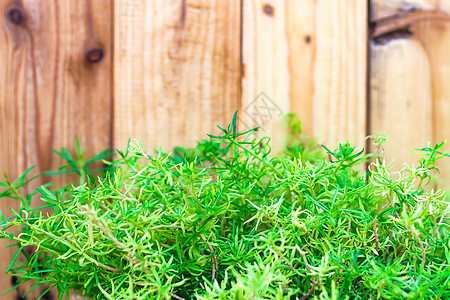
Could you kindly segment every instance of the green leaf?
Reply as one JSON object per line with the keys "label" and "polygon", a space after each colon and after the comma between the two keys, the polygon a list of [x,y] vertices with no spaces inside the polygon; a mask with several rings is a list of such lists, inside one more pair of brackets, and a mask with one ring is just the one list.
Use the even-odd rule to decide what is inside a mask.
{"label": "green leaf", "polygon": [[57,200],[56,196],[51,192],[44,186],[42,186],[36,189],[43,195],[41,196],[43,196],[47,198],[56,202]]}
{"label": "green leaf", "polygon": [[49,171],[43,172],[43,175],[50,176],[54,176],[68,174],[75,173],[79,174],[79,170],[67,169],[65,170]]}
{"label": "green leaf", "polygon": [[19,246],[19,247],[16,251],[12,258],[10,263],[9,264],[7,268],[6,273],[9,273],[13,266],[16,262],[17,258],[22,251],[23,250],[23,246]]}
{"label": "green leaf", "polygon": [[22,173],[22,175],[13,182],[13,185],[17,185],[22,183],[22,186],[25,180],[25,177],[29,174],[34,167],[35,166],[32,166],[30,167]]}

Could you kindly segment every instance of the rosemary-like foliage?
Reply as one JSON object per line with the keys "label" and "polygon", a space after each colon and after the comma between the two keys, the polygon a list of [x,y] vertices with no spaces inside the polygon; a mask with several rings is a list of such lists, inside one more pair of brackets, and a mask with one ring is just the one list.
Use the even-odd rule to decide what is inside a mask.
{"label": "rosemary-like foliage", "polygon": [[[253,130],[237,133],[236,114],[232,122],[221,134],[200,142],[195,149],[176,148],[172,154],[158,151],[153,155],[146,154],[137,142],[129,144],[125,152],[117,151],[120,157],[109,164],[110,172],[98,177],[88,176],[78,185],[52,191],[48,185],[38,189],[46,206],[30,208],[31,194],[23,198],[18,190],[25,184],[27,172],[14,182],[7,180],[0,185],[4,190],[1,196],[20,200],[20,209],[7,219],[1,215],[1,237],[15,241],[16,251],[7,272],[18,277],[18,285],[28,280],[35,280],[35,287],[44,284],[57,289],[61,297],[72,289],[93,299],[388,299],[450,299],[449,204],[444,191],[427,187],[437,159],[449,155],[440,151],[443,144],[418,150],[423,155],[417,168],[407,166],[394,174],[381,156],[371,163],[367,173],[357,173],[373,154],[366,155],[345,143],[333,151],[326,149],[329,159],[322,153],[310,154],[311,145],[290,143],[284,155],[270,156],[269,138],[252,139]],[[30,246],[35,247],[31,254],[25,249]]]}

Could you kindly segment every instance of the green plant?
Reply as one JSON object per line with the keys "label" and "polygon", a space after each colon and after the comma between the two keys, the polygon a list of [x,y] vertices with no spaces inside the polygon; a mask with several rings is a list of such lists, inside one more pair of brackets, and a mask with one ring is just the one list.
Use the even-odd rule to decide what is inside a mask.
{"label": "green plant", "polygon": [[[67,163],[58,168],[56,171],[52,171],[44,172],[43,175],[53,176],[57,175],[74,174],[79,178],[79,184],[81,185],[88,181],[91,182],[95,182],[95,175],[100,176],[105,173],[114,171],[110,164],[106,161],[114,156],[114,155],[109,148],[102,151],[93,157],[86,160],[84,151],[81,147],[78,138],[75,138],[76,150],[76,154],[74,158],[65,147],[62,147],[61,151],[53,150],[53,152]],[[95,168],[95,164],[99,162],[106,166]]]}
{"label": "green plant", "polygon": [[[146,154],[140,144],[130,142],[124,152],[118,150],[119,158],[109,164],[115,171],[68,189],[50,190],[45,186],[38,189],[46,206],[31,209],[28,200],[16,191],[26,183],[25,174],[15,181],[0,184],[5,190],[2,195],[18,199],[21,203],[19,211],[11,209],[14,216],[6,220],[1,213],[1,235],[16,242],[17,251],[7,271],[18,277],[18,285],[30,279],[57,288],[60,298],[71,289],[94,299],[397,299],[450,299],[449,204],[442,190],[426,189],[435,160],[449,155],[440,151],[443,144],[421,149],[422,156],[419,168],[406,167],[395,174],[391,173],[388,165],[381,157],[372,163],[368,173],[358,173],[358,166],[366,163],[371,154],[367,155],[346,143],[334,150],[326,149],[331,159],[327,160],[323,154],[315,153],[312,159],[304,159],[308,154],[299,156],[293,146],[281,156],[270,157],[269,138],[252,139],[253,130],[238,133],[236,115],[228,128],[220,128],[222,133],[201,142],[196,149],[177,148],[173,154],[158,151],[153,155]],[[30,254],[24,249],[32,245],[37,249]],[[19,236],[9,232],[14,228],[21,228]],[[50,207],[53,213],[43,213]]]}
{"label": "green plant", "polygon": [[289,113],[284,116],[284,124],[288,130],[288,136],[287,136],[285,148],[282,154],[287,155],[293,158],[299,158],[302,162],[319,163],[327,158],[326,157],[323,152],[320,146],[316,142],[315,140],[309,137],[302,134],[302,126],[301,122],[295,113]]}

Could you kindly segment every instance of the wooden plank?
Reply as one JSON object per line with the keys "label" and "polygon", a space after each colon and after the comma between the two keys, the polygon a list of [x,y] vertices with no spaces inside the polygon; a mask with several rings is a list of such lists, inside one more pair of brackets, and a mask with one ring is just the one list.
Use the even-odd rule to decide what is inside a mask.
{"label": "wooden plank", "polygon": [[[371,68],[370,85],[371,91],[370,110],[370,128],[371,134],[382,132],[390,138],[384,148],[387,161],[395,160],[392,166],[395,171],[402,168],[404,163],[417,165],[418,157],[412,152],[412,148],[426,146],[432,135],[431,116],[432,94],[429,62],[422,46],[407,33],[397,33],[371,42]],[[418,4],[401,1],[374,0],[372,4],[372,18],[375,19],[392,15],[401,10],[409,9],[418,5],[424,9],[432,9],[424,2]]]}
{"label": "wooden plank", "polygon": [[290,110],[289,100],[290,96],[290,84],[288,60],[288,41],[286,31],[286,12],[285,1],[275,1],[251,0],[243,2],[243,30],[242,35],[243,45],[243,66],[244,70],[242,81],[242,124],[245,129],[259,127],[258,137],[271,136],[273,140],[271,144],[274,151],[279,151],[283,143],[283,134],[280,134],[282,122],[280,118]]}
{"label": "wooden plank", "polygon": [[[435,144],[446,140],[450,143],[450,121],[449,115],[450,111],[450,87],[448,84],[448,78],[450,78],[450,58],[447,51],[450,47],[450,24],[441,22],[428,22],[419,24],[413,28],[417,38],[423,46],[426,52],[431,68],[431,85],[433,101],[432,106],[432,143]],[[441,173],[438,177],[446,182],[441,185],[450,190],[450,158],[444,158],[437,163]],[[441,10],[450,13],[450,2],[441,1],[441,5],[437,7]],[[450,152],[450,144],[448,144],[444,148],[445,151]]]}
{"label": "wooden plank", "polygon": [[413,164],[417,165],[418,158],[410,149],[427,146],[427,141],[431,141],[432,134],[431,117],[431,107],[432,101],[429,63],[425,52],[420,43],[407,37],[403,37],[378,43],[372,43],[371,47],[372,51],[371,60],[372,64],[371,73],[371,101],[370,105],[371,121],[370,127],[372,134],[382,132],[389,136],[388,142],[384,148],[387,161],[394,159],[393,168],[397,170],[403,167],[403,163]]}
{"label": "wooden plank", "polygon": [[[450,122],[447,116],[450,109],[450,90],[446,84],[450,67],[450,60],[447,54],[447,50],[450,45],[450,26],[440,18],[424,21],[416,24],[411,27],[412,36],[392,35],[380,40],[381,43],[372,43],[372,113],[371,121],[372,132],[382,131],[391,136],[387,151],[390,158],[396,158],[395,168],[401,168],[401,162],[413,163],[417,166],[418,157],[412,153],[410,149],[425,146],[429,141],[433,144],[440,143],[450,136]],[[372,0],[373,18],[385,17],[405,10],[450,12],[450,2],[430,0],[400,1]],[[450,187],[450,163],[444,159],[437,164],[441,171],[440,177],[446,181],[443,187]],[[448,144],[444,150],[449,151],[450,148]]]}
{"label": "wooden plank", "polygon": [[305,135],[313,136],[313,99],[315,90],[313,76],[316,45],[315,24],[315,12],[316,6],[313,1],[303,1],[287,0],[285,1],[247,1],[243,2],[243,63],[244,70],[242,80],[243,97],[242,102],[243,126],[247,128],[254,127],[261,127],[261,134],[272,136],[275,148],[280,148],[283,143],[283,134],[279,135],[281,121],[280,116],[288,112],[296,112],[302,122],[302,130]]}
{"label": "wooden plank", "polygon": [[367,134],[366,128],[367,76],[367,35],[368,13],[367,1],[334,1],[319,0],[316,7],[317,13],[316,25],[317,44],[316,59],[314,71],[315,92],[314,101],[314,133],[326,144],[331,147],[336,147],[338,143],[347,140],[352,141],[353,145],[364,146],[364,138]]}
{"label": "wooden plank", "polygon": [[[244,65],[243,96],[244,125],[248,127],[261,126],[264,135],[272,135],[275,150],[280,148],[284,144],[282,130],[279,116],[288,112],[296,112],[302,121],[305,134],[319,136],[319,141],[335,147],[339,141],[351,139],[362,146],[366,130],[366,49],[367,3],[363,1],[296,1],[292,0],[278,1],[253,0],[244,2],[243,39],[243,61]],[[258,97],[262,91],[267,97]]]}
{"label": "wooden plank", "polygon": [[192,146],[196,140],[202,139],[219,124],[224,125],[228,124],[235,110],[239,108],[241,67],[240,66],[240,33],[241,5],[239,0],[223,1],[195,0],[165,1],[161,0],[149,1],[139,1],[117,0],[114,4],[114,96],[114,142],[117,147],[124,148],[129,136],[144,141],[147,149],[161,146],[165,151],[176,145]]}
{"label": "wooden plank", "polygon": [[288,57],[289,83],[289,111],[297,114],[302,123],[302,134],[312,137],[314,136],[313,127],[313,102],[315,90],[314,77],[314,70],[316,54],[316,26],[320,26],[316,21],[316,6],[315,1],[309,1],[287,0],[285,9],[286,17],[286,29]]}
{"label": "wooden plank", "polygon": [[[37,165],[36,173],[57,168],[61,162],[55,158],[52,149],[59,149],[64,146],[71,150],[74,148],[74,136],[78,136],[83,147],[90,153],[97,152],[110,146],[111,58],[111,41],[110,2],[101,0],[63,1],[13,0],[0,1],[0,66],[0,136],[0,171],[6,170],[11,178],[15,178],[30,165]],[[0,293],[6,291],[11,285],[11,278],[5,276],[4,272],[11,258],[11,250],[1,250],[0,263]],[[104,52],[104,58],[96,64],[88,63],[85,58],[86,51],[93,48],[101,48]],[[2,200],[1,209],[6,212],[18,203],[6,203]],[[0,299],[15,299],[20,296],[13,292]],[[26,298],[37,299],[36,292]],[[58,184],[62,184],[62,180],[57,180]],[[6,246],[3,241],[0,247]]]}

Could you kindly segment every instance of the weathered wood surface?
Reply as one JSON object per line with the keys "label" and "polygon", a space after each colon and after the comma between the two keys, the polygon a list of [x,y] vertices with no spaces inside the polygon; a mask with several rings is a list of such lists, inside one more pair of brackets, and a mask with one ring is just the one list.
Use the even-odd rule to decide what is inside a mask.
{"label": "weathered wood surface", "polygon": [[148,151],[159,146],[168,151],[175,145],[194,146],[194,141],[204,138],[217,124],[224,125],[228,124],[235,110],[239,109],[241,89],[240,79],[241,73],[240,39],[241,5],[239,0],[223,1],[195,0],[171,1],[139,1],[117,0],[114,4],[114,143],[118,148],[124,148],[129,136],[144,142]]}
{"label": "weathered wood surface", "polygon": [[[29,166],[36,165],[36,173],[56,169],[61,163],[52,152],[53,148],[60,149],[63,145],[69,149],[74,149],[74,137],[78,136],[81,143],[88,153],[94,153],[111,146],[110,132],[111,72],[111,33],[110,2],[101,0],[65,1],[49,1],[27,0],[22,1],[4,0],[0,2],[0,111],[0,171],[6,170],[11,178],[15,178]],[[0,290],[1,294],[11,287],[11,278],[4,274],[15,249],[4,250],[5,243],[2,239],[0,246]],[[85,52],[93,48],[103,49],[104,57],[100,62],[92,64],[85,61]],[[9,206],[17,206],[17,203],[7,203],[3,198],[0,207],[8,216]],[[19,299],[19,292],[14,291],[0,299]],[[31,293],[26,299],[37,299],[37,293]]]}
{"label": "weathered wood surface", "polygon": [[288,0],[285,7],[286,19],[286,24],[287,48],[289,75],[289,111],[297,114],[302,123],[302,133],[309,136],[313,136],[313,106],[314,96],[316,89],[314,82],[314,71],[316,55],[316,44],[317,40],[316,27],[321,25],[317,23],[316,16],[316,5],[315,1],[306,1]]}
{"label": "weathered wood surface", "polygon": [[[284,143],[280,115],[289,112],[296,112],[302,120],[304,134],[318,137],[318,141],[332,148],[340,141],[353,140],[354,144],[362,146],[365,135],[382,131],[391,136],[387,152],[399,161],[416,162],[408,148],[423,146],[428,140],[435,143],[449,138],[450,89],[446,84],[450,67],[450,59],[446,52],[450,45],[449,24],[423,23],[412,28],[413,37],[397,36],[396,40],[379,40],[371,44],[371,90],[367,91],[368,12],[367,1],[304,0],[232,0],[228,1],[190,0],[168,1],[104,0],[50,1],[26,0],[1,0],[0,5],[0,135],[0,170],[6,170],[13,179],[30,165],[37,165],[36,173],[56,168],[60,163],[50,151],[64,146],[73,150],[75,134],[88,153],[94,153],[113,145],[123,150],[129,137],[144,141],[147,151],[160,146],[167,151],[176,145],[192,146],[219,124],[226,126],[235,110],[239,109],[242,129],[261,125],[260,135],[272,135],[275,151]],[[372,0],[374,17],[386,16],[398,10],[415,8],[450,12],[450,1],[426,0]],[[10,287],[10,278],[3,275],[11,255],[8,249],[0,254],[0,293]],[[87,63],[85,55],[91,49],[101,49],[104,55],[98,63]],[[449,178],[450,167],[449,163],[439,166]],[[0,299],[15,299],[18,293],[14,292]],[[0,208],[6,211],[10,203],[3,203]],[[370,91],[372,99],[367,108],[367,96]],[[101,58],[94,52],[91,59]]]}
{"label": "weathered wood surface", "polygon": [[302,121],[305,134],[318,137],[319,142],[335,147],[339,141],[352,140],[359,145],[363,145],[363,139],[366,134],[366,107],[367,13],[368,9],[366,1],[269,1],[254,0],[243,2],[243,66],[244,70],[242,81],[243,96],[242,101],[244,126],[248,127],[261,126],[264,135],[269,134],[274,140],[275,149],[284,144],[280,116],[288,112],[296,112]]}
{"label": "weathered wood surface", "polygon": [[330,147],[336,147],[339,142],[351,141],[355,145],[364,146],[363,140],[367,133],[366,125],[367,105],[367,36],[368,12],[367,1],[336,1],[318,0],[316,8],[316,32],[317,38],[314,74],[315,92],[313,102],[313,134]]}
{"label": "weathered wood surface", "polygon": [[[450,68],[450,57],[447,52],[450,45],[450,24],[440,18],[423,21],[410,27],[411,34],[395,34],[379,40],[371,44],[371,90],[372,96],[370,108],[371,133],[382,131],[390,136],[386,151],[388,158],[396,158],[392,168],[399,169],[403,162],[417,165],[418,158],[410,149],[426,146],[429,141],[432,145],[450,139],[450,120],[448,116],[450,109],[450,89],[446,81],[448,77]],[[388,16],[402,10],[431,11],[450,13],[450,2],[431,0],[400,1],[388,0],[373,0],[373,12],[372,19]],[[450,164],[448,159],[443,159],[437,164],[441,171],[440,178],[446,180],[446,188],[450,184]],[[444,150],[449,151],[450,148],[448,144]]]}
{"label": "weathered wood surface", "polygon": [[252,0],[243,2],[243,21],[242,40],[243,46],[242,107],[242,126],[246,129],[259,127],[258,137],[269,135],[275,140],[271,144],[274,151],[280,150],[277,146],[283,143],[277,139],[284,135],[279,133],[282,129],[280,117],[289,111],[290,83],[290,77],[288,63],[288,41],[286,31],[286,12],[285,1],[272,1]]}
{"label": "weathered wood surface", "polygon": [[[448,143],[444,150],[450,153],[450,86],[448,82],[450,75],[450,57],[449,53],[450,45],[450,22],[430,22],[418,24],[412,28],[426,52],[430,63],[431,81],[431,87],[433,103],[432,108],[432,142],[437,144],[447,139]],[[439,177],[446,182],[445,186],[450,189],[450,158],[440,160],[437,164],[441,173]],[[450,15],[450,1],[440,1],[436,8]]]}
{"label": "weathered wood surface", "polygon": [[420,43],[408,37],[389,41],[384,44],[372,43],[371,94],[370,112],[371,120],[370,128],[373,134],[381,132],[386,134],[389,138],[385,147],[386,159],[390,161],[395,158],[393,168],[398,169],[405,163],[417,165],[418,157],[411,152],[412,147],[425,147],[432,137],[431,109],[432,101],[430,73],[429,63],[425,52]]}

